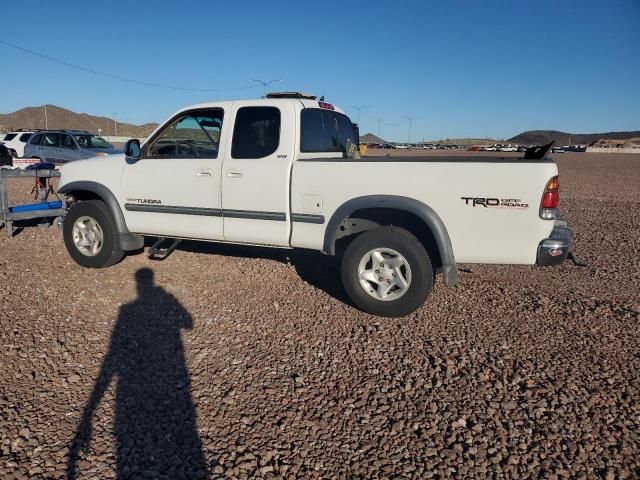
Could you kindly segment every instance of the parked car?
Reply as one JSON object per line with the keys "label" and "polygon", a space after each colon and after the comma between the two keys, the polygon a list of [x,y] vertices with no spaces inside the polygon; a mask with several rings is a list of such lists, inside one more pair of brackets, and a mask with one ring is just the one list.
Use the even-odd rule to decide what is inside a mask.
{"label": "parked car", "polygon": [[2,141],[9,150],[13,157],[24,157],[24,152],[25,146],[35,131],[28,131],[18,130],[6,133]]}
{"label": "parked car", "polygon": [[86,131],[70,130],[49,130],[36,132],[29,141],[24,150],[26,157],[33,158],[37,158],[44,162],[61,163],[98,156],[123,153],[123,150],[115,148],[103,138]]}
{"label": "parked car", "polygon": [[519,149],[515,146],[511,145],[507,145],[505,146],[501,146],[499,149],[499,151],[504,152],[517,152],[518,150]]}
{"label": "parked car", "polygon": [[64,243],[73,260],[87,268],[104,268],[119,262],[127,251],[143,248],[143,237],[169,237],[318,250],[341,258],[341,278],[347,295],[358,308],[377,315],[396,316],[410,314],[427,299],[438,273],[450,288],[457,282],[457,263],[558,265],[567,257],[572,233],[559,215],[558,169],[554,161],[544,156],[546,149],[522,158],[463,156],[428,156],[417,158],[398,156],[356,158],[357,136],[349,118],[336,106],[304,96],[283,98],[270,93],[265,99],[205,103],[181,109],[157,128],[141,146],[137,139],[125,143],[125,154],[71,162],[62,166],[59,190],[70,206],[64,222]]}

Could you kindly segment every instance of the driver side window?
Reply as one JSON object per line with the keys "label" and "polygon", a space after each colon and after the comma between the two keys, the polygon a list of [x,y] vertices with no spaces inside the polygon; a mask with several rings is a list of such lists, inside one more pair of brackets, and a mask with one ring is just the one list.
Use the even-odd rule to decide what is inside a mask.
{"label": "driver side window", "polygon": [[154,158],[217,158],[224,112],[220,109],[201,110],[183,113],[170,122],[155,138],[146,149],[148,152],[143,152],[143,156]]}

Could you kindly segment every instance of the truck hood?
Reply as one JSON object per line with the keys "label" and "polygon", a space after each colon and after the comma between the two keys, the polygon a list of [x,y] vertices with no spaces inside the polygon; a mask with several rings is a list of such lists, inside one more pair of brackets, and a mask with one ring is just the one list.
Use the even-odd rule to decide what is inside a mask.
{"label": "truck hood", "polygon": [[101,183],[111,189],[117,189],[119,186],[119,180],[126,162],[124,152],[119,154],[95,157],[73,161],[65,164],[60,169],[61,175],[58,189],[71,182],[82,181]]}

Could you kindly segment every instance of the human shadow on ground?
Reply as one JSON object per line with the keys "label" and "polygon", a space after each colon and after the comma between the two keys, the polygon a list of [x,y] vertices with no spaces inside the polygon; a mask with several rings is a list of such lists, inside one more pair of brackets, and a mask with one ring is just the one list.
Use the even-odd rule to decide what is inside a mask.
{"label": "human shadow on ground", "polygon": [[[331,296],[344,303],[352,304],[343,288],[340,275],[340,257],[326,255],[317,251],[301,249],[285,249],[270,247],[261,247],[233,244],[190,241],[182,241],[177,249],[195,253],[258,259],[264,259],[292,265],[301,279]],[[146,240],[146,247],[154,243],[150,240]],[[258,280],[256,280],[256,288],[258,285]]]}
{"label": "human shadow on ground", "polygon": [[111,382],[116,381],[114,432],[117,451],[117,480],[135,478],[195,479],[207,477],[207,466],[197,428],[196,412],[191,395],[191,385],[181,335],[181,329],[191,329],[193,322],[189,314],[173,296],[154,284],[152,271],[146,267],[136,271],[138,296],[134,301],[121,307],[111,338],[109,349],[103,360],[101,369],[90,397],[85,407],[71,446],[67,468],[67,479],[77,479],[81,452],[89,452],[92,434],[92,424],[98,406]]}

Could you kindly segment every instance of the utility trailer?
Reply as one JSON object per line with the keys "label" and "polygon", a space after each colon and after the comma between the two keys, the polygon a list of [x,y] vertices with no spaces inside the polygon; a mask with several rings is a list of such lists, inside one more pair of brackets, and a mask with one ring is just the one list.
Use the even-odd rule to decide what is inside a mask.
{"label": "utility trailer", "polygon": [[[60,172],[53,167],[37,168],[28,170],[0,168],[0,220],[3,222],[9,236],[12,237],[15,231],[14,223],[15,221],[36,219],[41,218],[47,218],[64,217],[67,211],[66,204],[64,200],[47,201],[49,190],[49,181],[51,178],[60,177]],[[8,180],[17,178],[33,178],[35,186],[34,188],[39,190],[38,194],[42,196],[42,201],[30,204],[10,206],[8,198]]]}

